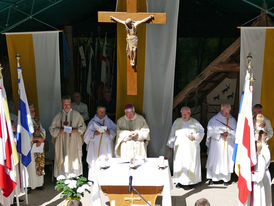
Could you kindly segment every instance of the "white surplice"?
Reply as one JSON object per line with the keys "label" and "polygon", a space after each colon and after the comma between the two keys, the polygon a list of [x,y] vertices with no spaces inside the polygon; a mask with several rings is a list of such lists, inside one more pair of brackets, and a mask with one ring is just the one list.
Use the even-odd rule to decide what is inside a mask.
{"label": "white surplice", "polygon": [[[236,125],[236,120],[229,114],[229,118],[223,117],[220,112],[211,118],[208,123],[207,130],[207,134],[206,145],[208,148],[208,157],[206,165],[207,171],[207,179],[210,179],[214,181],[218,181],[222,180],[226,182],[230,181],[231,177],[231,173],[233,173],[234,166],[234,162],[232,160],[233,151],[235,139]],[[221,137],[221,133],[223,133],[228,131],[228,135],[226,141]]]}
{"label": "white surplice", "polygon": [[[189,185],[196,184],[201,181],[201,172],[200,149],[200,142],[202,141],[204,134],[204,130],[202,126],[196,119],[192,118],[187,121],[183,121],[182,118],[178,118],[174,123],[172,127],[169,139],[167,144],[169,147],[174,149],[174,156],[173,169],[174,173],[173,177],[174,183],[179,183],[183,185]],[[195,138],[192,142],[188,137],[188,135],[193,135]]]}
{"label": "white surplice", "polygon": [[270,162],[270,152],[267,144],[263,143],[262,149],[261,150],[257,157],[257,163],[255,166],[255,172],[252,176],[252,181],[254,182],[253,189],[253,204],[254,206],[258,205],[263,206],[271,206],[272,204],[271,182],[271,178],[270,173],[268,169]]}
{"label": "white surplice", "polygon": [[[101,157],[103,158],[107,157],[109,159],[113,157],[113,140],[116,135],[116,126],[111,119],[110,120],[106,114],[101,120],[96,114],[93,119],[89,122],[88,127],[85,133],[84,137],[84,141],[87,145],[87,159],[86,159],[89,166],[89,172],[88,179],[94,181],[94,174],[96,166],[95,164],[97,159]],[[94,131],[102,130],[100,134],[98,135],[94,135]],[[110,134],[105,133],[106,129],[110,131]]]}

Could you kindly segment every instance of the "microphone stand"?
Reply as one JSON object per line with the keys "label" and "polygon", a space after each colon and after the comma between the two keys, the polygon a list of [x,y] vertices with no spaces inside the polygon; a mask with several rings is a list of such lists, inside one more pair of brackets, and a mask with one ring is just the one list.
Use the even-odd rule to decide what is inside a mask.
{"label": "microphone stand", "polygon": [[129,193],[133,190],[146,202],[148,206],[152,206],[151,205],[137,190],[137,189],[132,186],[132,182],[133,178],[132,176],[129,176],[129,190],[128,191]]}
{"label": "microphone stand", "polygon": [[151,204],[138,192],[136,188],[132,186],[132,189],[145,201],[148,206],[151,206]]}

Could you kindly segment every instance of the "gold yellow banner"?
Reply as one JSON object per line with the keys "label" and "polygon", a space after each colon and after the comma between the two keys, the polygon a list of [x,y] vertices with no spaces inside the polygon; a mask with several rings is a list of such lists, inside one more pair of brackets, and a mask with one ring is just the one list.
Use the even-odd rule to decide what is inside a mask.
{"label": "gold yellow banner", "polygon": [[[263,106],[263,114],[265,114],[270,120],[272,124],[272,128],[274,125],[274,111],[273,107],[274,99],[274,83],[273,79],[274,59],[273,57],[274,53],[274,29],[266,29],[266,33],[265,46],[264,55],[263,74],[262,78],[261,99],[261,103]],[[274,137],[272,137],[268,142],[270,151],[271,153],[271,160],[274,160]]]}
{"label": "gold yellow banner", "polygon": [[[17,70],[17,64],[15,56],[18,54],[21,56],[20,61],[20,65],[22,69],[22,73],[24,81],[25,87],[26,92],[29,104],[34,104],[35,108],[39,108],[38,105],[37,87],[36,82],[35,56],[34,55],[33,41],[32,34],[10,34],[6,36],[7,44],[9,59],[12,84],[13,99],[15,106],[15,111],[18,111],[18,88],[17,77],[18,79]],[[39,111],[40,110],[36,109],[36,116],[39,117]]]}

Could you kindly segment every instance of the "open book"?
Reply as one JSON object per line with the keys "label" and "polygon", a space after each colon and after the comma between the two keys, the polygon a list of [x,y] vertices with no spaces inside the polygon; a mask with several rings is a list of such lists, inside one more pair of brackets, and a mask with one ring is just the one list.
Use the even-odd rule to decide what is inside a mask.
{"label": "open book", "polygon": [[107,126],[100,126],[95,123],[94,122],[94,127],[98,132],[103,133],[107,130]]}

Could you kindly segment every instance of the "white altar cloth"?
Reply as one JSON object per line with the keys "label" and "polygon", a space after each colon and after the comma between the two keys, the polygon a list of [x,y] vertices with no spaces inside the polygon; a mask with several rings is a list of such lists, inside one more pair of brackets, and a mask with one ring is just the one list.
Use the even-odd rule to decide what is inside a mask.
{"label": "white altar cloth", "polygon": [[146,158],[144,161],[136,160],[137,169],[130,169],[129,162],[126,162],[119,158],[111,158],[109,162],[110,167],[106,169],[97,169],[97,179],[99,186],[111,185],[112,186],[129,186],[129,176],[133,176],[132,182],[132,186],[164,186],[162,193],[163,198],[162,199],[162,206],[171,206],[171,196],[170,192],[172,188],[172,182],[167,159],[165,162],[166,167],[163,169],[159,169],[158,165],[159,165],[159,158]]}

